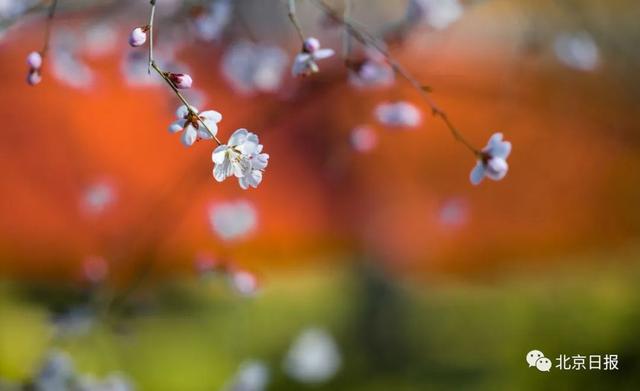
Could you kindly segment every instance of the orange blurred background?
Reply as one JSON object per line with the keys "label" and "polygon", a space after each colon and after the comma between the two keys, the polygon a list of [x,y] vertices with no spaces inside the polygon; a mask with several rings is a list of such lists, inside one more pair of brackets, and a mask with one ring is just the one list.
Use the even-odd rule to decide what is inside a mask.
{"label": "orange blurred background", "polygon": [[[401,79],[392,88],[374,92],[353,90],[345,83],[346,73],[337,57],[328,63],[325,71],[312,78],[285,82],[285,93],[248,98],[235,94],[217,70],[223,48],[190,43],[177,56],[191,68],[196,87],[206,93],[205,106],[224,113],[219,134],[224,140],[240,126],[257,132],[272,159],[259,189],[242,191],[233,180],[218,184],[212,177],[211,144],[201,142],[187,150],[166,130],[179,103],[165,86],[134,88],[124,83],[119,60],[130,48],[126,45],[127,25],[118,26],[118,47],[109,55],[88,61],[98,78],[89,90],[71,89],[52,78],[45,62],[44,82],[34,89],[24,82],[26,54],[41,45],[43,24],[36,20],[18,27],[0,43],[0,111],[3,122],[0,162],[4,175],[0,185],[0,270],[3,276],[18,279],[77,280],[81,263],[87,255],[98,254],[110,261],[115,274],[127,279],[144,263],[153,260],[155,275],[159,277],[191,272],[194,258],[201,252],[228,258],[261,272],[325,262],[351,262],[354,254],[379,261],[394,272],[483,273],[522,267],[538,267],[527,260],[570,253],[625,246],[636,239],[640,228],[637,75],[623,72],[619,53],[605,50],[603,65],[593,73],[577,72],[557,64],[547,48],[527,44],[525,27],[517,22],[524,6],[491,0],[469,9],[464,19],[442,34],[421,34],[392,52],[411,72],[434,89],[433,97],[474,144],[481,147],[494,131],[502,131],[514,147],[506,180],[472,186],[467,178],[475,160],[428,111],[417,92]],[[217,238],[208,225],[207,207],[212,203],[243,198],[256,204],[259,228],[248,240],[228,243]],[[412,131],[394,131],[376,125],[372,112],[379,102],[403,98],[422,107],[426,117],[422,127]],[[87,187],[104,180],[116,188],[115,202],[100,216],[87,215],[80,206]],[[363,156],[350,150],[349,131],[360,124],[373,125],[381,140],[376,150]],[[77,14],[57,19],[57,25],[77,26]],[[339,32],[328,32],[327,42],[339,42]],[[297,44],[287,40],[288,53],[294,55]]]}

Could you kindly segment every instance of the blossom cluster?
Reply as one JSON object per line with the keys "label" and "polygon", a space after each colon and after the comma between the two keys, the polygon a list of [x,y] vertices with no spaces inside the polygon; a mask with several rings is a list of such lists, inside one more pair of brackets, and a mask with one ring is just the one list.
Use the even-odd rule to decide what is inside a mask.
{"label": "blossom cluster", "polygon": [[[214,164],[213,173],[215,180],[221,182],[230,177],[237,178],[241,189],[257,188],[262,181],[264,171],[268,165],[269,155],[263,152],[263,147],[257,135],[245,129],[237,129],[230,137],[225,145],[217,139],[218,125],[222,120],[222,114],[213,110],[199,111],[196,107],[189,105],[179,91],[191,88],[193,83],[192,77],[188,74],[161,71],[150,57],[150,65],[169,84],[183,103],[176,111],[176,120],[168,127],[171,133],[182,133],[181,140],[182,144],[188,147],[200,140],[215,140],[218,144],[212,154],[212,160]],[[145,44],[147,40],[147,34],[152,32],[151,25],[133,28],[129,38],[129,44],[134,47],[139,47]]]}

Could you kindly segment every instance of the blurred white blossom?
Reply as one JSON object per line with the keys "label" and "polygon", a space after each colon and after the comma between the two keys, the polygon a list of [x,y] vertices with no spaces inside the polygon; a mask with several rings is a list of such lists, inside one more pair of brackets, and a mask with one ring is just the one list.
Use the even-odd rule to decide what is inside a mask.
{"label": "blurred white blossom", "polygon": [[102,213],[116,201],[117,193],[114,185],[107,181],[101,180],[103,181],[98,181],[88,186],[84,192],[81,201],[81,208],[86,214],[93,215],[97,215]]}
{"label": "blurred white blossom", "polygon": [[400,101],[393,103],[383,103],[378,105],[375,110],[375,114],[379,122],[384,125],[389,127],[410,128],[419,126],[422,121],[422,115],[419,109],[414,105],[405,101]]}
{"label": "blurred white blossom", "polygon": [[73,362],[67,354],[58,350],[53,350],[48,353],[33,380],[35,391],[70,391],[75,374]]}
{"label": "blurred white blossom", "polygon": [[58,28],[53,36],[50,53],[51,68],[53,76],[59,81],[73,88],[84,89],[91,87],[95,80],[95,76],[94,72],[88,64],[81,59],[81,46],[80,37],[82,36],[75,31],[70,29],[62,29]]}
{"label": "blurred white blossom", "polygon": [[463,14],[464,9],[458,0],[410,0],[407,12],[407,19],[415,23],[423,22],[437,30],[444,29],[454,22],[458,20]]}
{"label": "blurred white blossom", "polygon": [[233,5],[231,0],[219,0],[217,1],[209,2],[201,12],[193,18],[193,26],[198,37],[205,41],[213,41],[219,39],[225,29],[230,22],[233,12]]}
{"label": "blurred white blossom", "polygon": [[85,28],[83,35],[83,50],[89,57],[100,57],[111,53],[116,49],[118,41],[118,36],[116,28],[112,23],[104,21],[106,22],[91,23],[88,27]]}
{"label": "blurred white blossom", "polygon": [[11,19],[16,17],[20,15],[26,11],[31,7],[39,1],[37,0],[0,0],[0,19]]}
{"label": "blurred white blossom", "polygon": [[237,92],[248,95],[257,92],[261,92],[272,93],[277,91],[282,83],[284,73],[287,67],[288,58],[285,52],[279,47],[253,43],[248,41],[240,41],[230,46],[224,54],[222,62],[222,74]]}
{"label": "blurred white blossom", "polygon": [[305,40],[301,52],[296,55],[292,69],[293,76],[308,76],[319,71],[319,68],[316,62],[319,60],[328,58],[334,55],[335,53],[333,49],[326,48],[322,48],[318,39],[311,37]]}
{"label": "blurred white blossom", "polygon": [[258,219],[257,212],[253,204],[248,201],[242,200],[217,203],[210,206],[208,212],[210,225],[215,233],[222,239],[227,241],[239,239],[245,237],[254,231],[257,225]]}
{"label": "blurred white blossom", "polygon": [[242,363],[234,377],[228,385],[224,387],[224,391],[262,391],[266,389],[270,378],[269,370],[265,363],[259,360],[250,360]]}
{"label": "blurred white blossom", "polygon": [[229,281],[232,287],[235,291],[241,295],[246,296],[251,296],[255,295],[258,291],[259,287],[259,283],[258,279],[256,275],[248,271],[239,269],[240,270],[231,270],[229,276]]}
{"label": "blurred white blossom", "polygon": [[350,84],[357,88],[380,88],[387,87],[393,84],[395,80],[395,74],[393,68],[387,63],[385,59],[378,54],[374,53],[369,53],[366,59],[350,66],[349,77]]}
{"label": "blurred white blossom", "polygon": [[305,330],[296,338],[286,356],[284,363],[284,369],[287,374],[300,382],[314,384],[326,382],[332,378],[341,367],[342,361],[338,347],[332,336],[326,330],[319,328],[310,328]]}
{"label": "blurred white blossom", "polygon": [[509,167],[506,161],[511,151],[511,143],[504,141],[502,133],[495,133],[491,136],[487,145],[482,151],[482,153],[476,165],[471,172],[470,177],[471,183],[475,185],[479,184],[485,176],[497,181],[503,179],[506,175]]}
{"label": "blurred white blossom", "polygon": [[557,57],[564,65],[577,70],[588,71],[596,69],[599,63],[599,49],[592,37],[586,31],[572,34],[561,34],[556,37],[554,41],[554,50]]}

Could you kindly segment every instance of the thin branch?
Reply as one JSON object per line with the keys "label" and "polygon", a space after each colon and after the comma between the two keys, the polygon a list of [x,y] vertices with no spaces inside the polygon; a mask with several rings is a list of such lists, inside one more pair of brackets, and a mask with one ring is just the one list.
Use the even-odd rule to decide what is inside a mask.
{"label": "thin branch", "polygon": [[150,0],[151,9],[150,14],[149,25],[148,23],[149,29],[149,45],[148,68],[148,74],[152,73],[151,72],[152,65],[154,61],[153,51],[154,43],[153,41],[154,37],[154,29],[153,31],[155,14],[156,4],[156,0]]}
{"label": "thin branch", "polygon": [[[345,24],[343,27],[343,59],[348,63],[351,53],[352,48],[351,41],[351,34],[349,30],[349,26]],[[345,0],[345,8],[343,14],[343,20],[349,20],[351,16],[352,4],[352,0]]]}
{"label": "thin branch", "polygon": [[48,11],[46,24],[45,29],[44,42],[43,47],[40,53],[43,59],[49,50],[52,25],[55,14],[57,7],[58,0],[53,0],[50,5]]}
{"label": "thin branch", "polygon": [[179,99],[187,108],[190,114],[194,115],[203,126],[210,135],[217,143],[218,145],[222,145],[222,143],[208,126],[192,108],[192,107],[174,84],[169,77],[167,72],[161,70],[154,61],[151,64],[152,69],[156,71],[165,81],[170,87]]}
{"label": "thin branch", "polygon": [[454,139],[462,144],[476,156],[478,157],[482,156],[482,151],[472,145],[454,125],[446,112],[439,107],[433,100],[429,94],[430,88],[419,81],[395,59],[393,57],[379,40],[366,30],[366,28],[349,18],[341,15],[330,7],[322,0],[310,0],[330,17],[344,25],[349,34],[364,45],[372,47],[382,55],[395,72],[401,76],[420,92],[423,98],[429,106],[433,115],[440,118],[448,128]]}
{"label": "thin branch", "polygon": [[294,26],[302,43],[304,44],[305,40],[305,36],[302,29],[300,24],[297,18],[295,2],[295,0],[288,0],[288,16],[291,22]]}
{"label": "thin branch", "polygon": [[154,44],[153,39],[153,28],[156,4],[156,0],[150,0],[151,9],[149,23],[149,60],[148,65],[150,74],[152,68],[156,71],[170,87],[179,99],[185,106],[191,115],[195,116],[212,138],[216,141],[218,145],[222,145],[222,142],[218,139],[214,133],[200,117],[198,113],[194,111],[192,107],[173,82],[169,77],[169,73],[161,70],[155,62],[153,54],[153,48]]}

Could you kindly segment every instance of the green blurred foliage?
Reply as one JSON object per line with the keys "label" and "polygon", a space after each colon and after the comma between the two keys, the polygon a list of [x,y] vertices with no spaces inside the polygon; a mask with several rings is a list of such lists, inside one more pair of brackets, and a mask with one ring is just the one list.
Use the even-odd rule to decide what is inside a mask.
{"label": "green blurred foliage", "polygon": [[[427,389],[516,390],[580,389],[584,390],[637,389],[640,384],[640,344],[635,334],[640,320],[638,265],[631,261],[638,251],[625,254],[594,256],[562,263],[546,263],[546,270],[524,273],[511,272],[479,282],[455,279],[424,282],[392,279],[381,270],[364,265],[339,270],[311,270],[272,276],[258,298],[242,298],[231,294],[219,280],[186,280],[157,286],[128,298],[126,311],[116,310],[84,335],[54,339],[48,320],[51,308],[47,299],[27,294],[27,287],[4,283],[0,300],[0,378],[23,381],[34,371],[44,353],[53,345],[71,354],[79,371],[101,375],[120,370],[134,380],[138,390],[168,390],[199,391],[220,389],[232,377],[242,360],[263,359],[271,369],[270,390],[422,390]],[[284,376],[281,362],[292,340],[303,328],[321,325],[333,333],[343,354],[343,365],[337,376],[325,385],[306,386]],[[554,368],[548,374],[527,367],[524,356],[531,349],[541,349],[550,359],[562,354],[619,354],[620,371],[560,371]]]}

